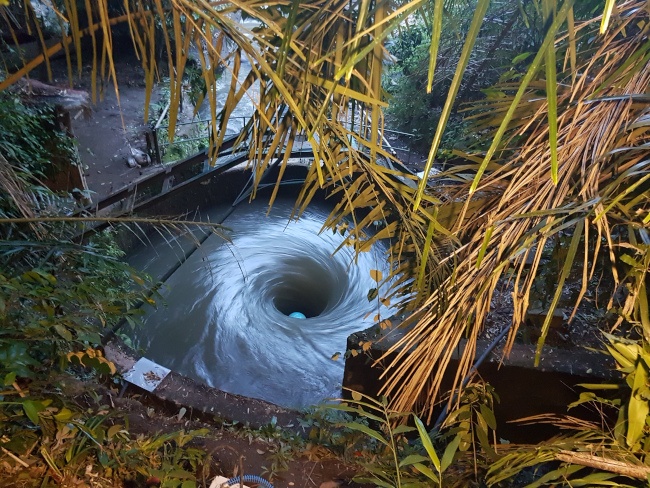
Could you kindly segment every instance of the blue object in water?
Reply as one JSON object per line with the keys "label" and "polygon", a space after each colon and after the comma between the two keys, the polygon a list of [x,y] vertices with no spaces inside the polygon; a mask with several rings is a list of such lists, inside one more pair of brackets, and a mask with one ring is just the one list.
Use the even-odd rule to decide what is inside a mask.
{"label": "blue object in water", "polygon": [[299,312],[292,312],[289,316],[289,317],[301,319],[306,319],[306,317],[303,313]]}

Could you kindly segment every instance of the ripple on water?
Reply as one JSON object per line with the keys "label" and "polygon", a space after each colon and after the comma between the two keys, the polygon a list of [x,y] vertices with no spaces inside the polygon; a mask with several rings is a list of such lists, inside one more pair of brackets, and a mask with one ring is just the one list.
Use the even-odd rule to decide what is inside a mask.
{"label": "ripple on water", "polygon": [[[385,249],[380,246],[359,256],[355,265],[351,248],[344,248],[333,254],[344,238],[329,231],[319,233],[327,215],[327,209],[311,208],[297,221],[287,222],[292,208],[292,202],[279,200],[268,217],[264,203],[241,204],[224,224],[233,230],[231,245],[213,235],[171,276],[163,293],[167,305],[151,312],[137,333],[136,341],[148,357],[175,371],[225,391],[262,399],[288,407],[304,407],[339,395],[343,372],[343,360],[333,361],[331,355],[345,350],[348,334],[371,326],[378,304],[368,302],[367,292],[376,285],[369,270],[385,268]],[[304,313],[305,319],[289,317],[292,312]],[[391,312],[381,305],[380,314],[386,318]]]}

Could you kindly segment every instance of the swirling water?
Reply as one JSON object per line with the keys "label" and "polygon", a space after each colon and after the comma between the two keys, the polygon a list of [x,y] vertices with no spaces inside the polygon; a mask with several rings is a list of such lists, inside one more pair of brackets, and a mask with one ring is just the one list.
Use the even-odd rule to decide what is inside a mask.
{"label": "swirling water", "polygon": [[[145,326],[137,332],[136,342],[149,358],[180,373],[222,390],[265,400],[287,407],[302,407],[339,396],[343,373],[343,357],[333,361],[332,355],[345,352],[347,338],[351,333],[370,327],[377,312],[388,318],[390,310],[367,298],[369,290],[377,286],[371,275],[371,269],[385,270],[385,249],[378,245],[370,252],[360,254],[355,262],[353,250],[346,246],[334,253],[344,238],[328,230],[320,232],[328,209],[310,208],[296,221],[288,221],[292,206],[292,201],[278,199],[267,217],[264,203],[241,204],[223,224],[232,229],[231,244],[213,235],[168,279],[163,294],[167,303],[147,316]],[[293,312],[301,312],[307,319],[288,317]]]}

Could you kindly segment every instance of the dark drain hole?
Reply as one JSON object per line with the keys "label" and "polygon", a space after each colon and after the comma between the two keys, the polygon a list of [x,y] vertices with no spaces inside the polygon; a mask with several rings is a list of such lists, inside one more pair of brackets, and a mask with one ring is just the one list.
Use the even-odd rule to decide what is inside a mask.
{"label": "dark drain hole", "polygon": [[303,313],[306,318],[319,316],[327,307],[329,300],[329,290],[325,290],[321,287],[314,286],[315,283],[301,282],[303,283],[294,283],[280,286],[275,289],[275,294],[273,302],[278,311],[288,316],[295,312]]}

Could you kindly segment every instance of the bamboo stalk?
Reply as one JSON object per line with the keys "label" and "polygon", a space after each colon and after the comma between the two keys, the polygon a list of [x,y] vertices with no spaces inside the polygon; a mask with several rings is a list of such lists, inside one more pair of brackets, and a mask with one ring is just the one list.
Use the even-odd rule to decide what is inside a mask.
{"label": "bamboo stalk", "polygon": [[29,464],[24,461],[14,454],[3,447],[0,447],[0,448],[3,452],[9,456],[24,467],[29,469]]}
{"label": "bamboo stalk", "polygon": [[24,391],[18,392],[14,390],[3,390],[5,391],[0,391],[0,396],[19,395],[24,396],[25,394],[25,392]]}
{"label": "bamboo stalk", "polygon": [[12,385],[19,395],[22,398],[26,397],[26,395],[16,382],[12,382],[14,383]]}
{"label": "bamboo stalk", "polygon": [[[45,53],[40,54],[27,63],[20,69],[6,77],[0,84],[0,91],[2,91],[16,82],[32,70],[44,62],[46,57],[50,58],[62,49],[64,44],[70,44],[74,41],[73,36],[67,36],[57,43],[48,48]],[[123,15],[107,20],[109,25],[114,25],[129,20],[129,15]],[[82,30],[78,34],[82,36],[97,31],[101,26],[95,23],[93,26]],[[150,14],[146,11],[133,13],[133,17],[139,17]]]}
{"label": "bamboo stalk", "polygon": [[562,450],[555,454],[555,458],[560,461],[592,468],[599,469],[613,473],[633,478],[646,480],[650,474],[650,467],[646,466],[633,465],[627,462],[623,461],[605,458],[597,455],[584,452],[575,452]]}

